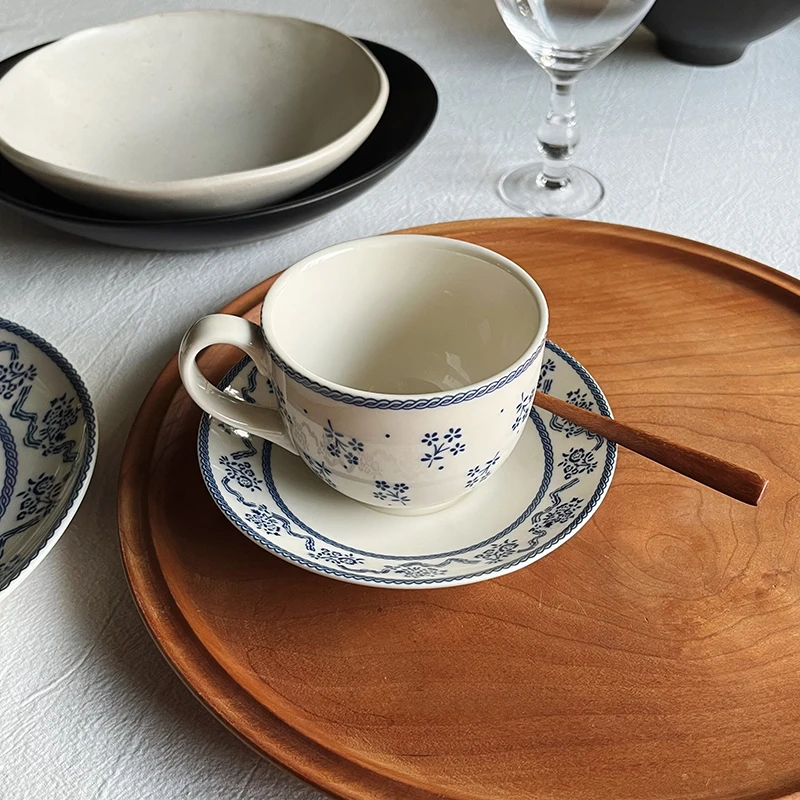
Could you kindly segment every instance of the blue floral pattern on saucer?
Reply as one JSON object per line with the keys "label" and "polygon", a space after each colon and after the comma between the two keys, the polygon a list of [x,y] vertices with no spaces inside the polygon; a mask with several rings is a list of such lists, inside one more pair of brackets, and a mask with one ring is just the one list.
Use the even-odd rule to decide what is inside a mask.
{"label": "blue floral pattern on saucer", "polygon": [[7,320],[0,319],[0,592],[13,588],[45,554],[67,526],[86,489],[96,455],[96,426],[92,404],[85,386],[71,365],[48,343],[27,329]]}
{"label": "blue floral pattern on saucer", "polygon": [[[466,487],[475,489],[453,506],[433,514],[400,518],[356,503],[325,487],[296,457],[255,437],[245,437],[205,415],[200,426],[198,443],[200,467],[209,492],[225,516],[250,539],[277,556],[309,570],[348,582],[409,588],[452,586],[496,577],[528,565],[567,540],[589,519],[601,502],[609,486],[617,458],[614,444],[531,407],[531,397],[522,396],[511,424],[524,425],[522,439],[510,458],[495,470],[498,458],[469,467]],[[611,411],[598,385],[576,360],[549,341],[539,384],[552,394],[609,416]],[[427,432],[422,438],[422,461],[432,469],[445,469],[451,458],[468,459],[469,449],[459,428]],[[262,404],[274,406],[277,401],[267,382],[255,373],[248,358],[243,360],[225,378],[219,387]],[[401,507],[409,502],[414,486],[374,479],[373,495],[391,506]],[[358,457],[370,443],[354,441],[332,425],[328,438],[337,458]],[[324,464],[307,464],[324,482],[331,483]]]}

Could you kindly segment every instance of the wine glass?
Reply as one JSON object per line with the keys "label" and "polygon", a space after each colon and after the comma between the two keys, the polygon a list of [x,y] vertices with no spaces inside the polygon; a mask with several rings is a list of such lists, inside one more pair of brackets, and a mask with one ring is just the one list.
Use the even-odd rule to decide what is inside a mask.
{"label": "wine glass", "polygon": [[604,194],[602,183],[590,172],[569,164],[579,139],[573,89],[580,74],[598,63],[624,41],[638,25],[655,0],[495,0],[502,19],[516,40],[548,75],[551,82],[549,109],[545,120],[536,132],[542,161],[513,169],[500,179],[499,193],[508,205],[526,214],[571,217],[587,213],[599,204]]}

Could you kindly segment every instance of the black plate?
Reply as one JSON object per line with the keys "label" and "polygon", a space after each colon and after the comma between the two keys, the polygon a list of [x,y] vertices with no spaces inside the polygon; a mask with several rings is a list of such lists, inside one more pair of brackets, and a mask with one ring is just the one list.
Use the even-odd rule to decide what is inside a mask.
{"label": "black plate", "polygon": [[[37,183],[0,156],[0,202],[48,226],[96,241],[127,247],[166,250],[196,250],[227,246],[263,239],[307,223],[351,201],[391,173],[421,142],[433,122],[438,106],[438,94],[429,76],[415,61],[393,49],[373,42],[361,40],[381,63],[389,79],[390,93],[384,113],[371,135],[349,159],[321,181],[294,197],[272,206],[233,215],[177,220],[129,220],[104,214],[61,197]],[[0,78],[13,66],[38,46],[0,62]]]}

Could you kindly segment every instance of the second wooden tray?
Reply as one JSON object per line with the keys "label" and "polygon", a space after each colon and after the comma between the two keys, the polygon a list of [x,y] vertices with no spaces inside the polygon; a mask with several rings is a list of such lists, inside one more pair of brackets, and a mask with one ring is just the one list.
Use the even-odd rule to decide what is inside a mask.
{"label": "second wooden tray", "polygon": [[[758,510],[736,503],[623,451],[607,500],[576,538],[525,570],[489,582],[459,588],[406,592],[342,584],[308,573],[264,553],[224,521],[205,492],[195,458],[199,412],[182,392],[174,359],[159,377],[134,424],[124,459],[119,498],[120,536],[126,572],[144,620],[168,660],[202,701],[228,726],[260,752],[331,794],[345,798],[554,799],[774,798],[800,788],[800,493],[800,282],[741,257],[666,235],[586,222],[535,220],[491,220],[435,226],[418,231],[462,238],[493,248],[528,268],[546,292],[552,313],[551,337],[581,360],[605,389],[617,418],[754,468],[772,481]],[[227,347],[208,352],[205,373],[218,379],[240,355]],[[228,305],[226,311],[254,317],[269,281]]]}

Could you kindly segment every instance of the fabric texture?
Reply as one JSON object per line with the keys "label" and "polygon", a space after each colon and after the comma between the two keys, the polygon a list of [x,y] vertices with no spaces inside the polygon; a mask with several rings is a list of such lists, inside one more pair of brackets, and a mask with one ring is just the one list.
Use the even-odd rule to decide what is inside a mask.
{"label": "fabric texture", "polygon": [[[42,798],[234,800],[247,797],[311,800],[322,795],[253,754],[197,703],[158,653],[138,617],[121,571],[116,530],[117,473],[127,433],[142,399],[191,322],[307,254],[336,242],[410,226],[458,219],[512,215],[496,194],[495,181],[505,169],[535,157],[535,131],[545,113],[547,80],[505,29],[491,0],[238,0],[235,7],[304,17],[398,48],[419,61],[431,75],[441,96],[438,118],[424,143],[393,175],[363,197],[305,228],[260,243],[209,253],[162,253],[117,249],[69,237],[0,209],[0,315],[29,327],[60,349],[82,374],[96,404],[100,436],[99,462],[86,499],[66,534],[34,574],[0,605],[0,795],[7,800]],[[591,168],[606,183],[606,200],[589,218],[660,230],[728,248],[800,277],[797,237],[800,215],[800,26],[794,25],[750,47],[741,62],[723,68],[695,68],[672,63],[656,53],[651,35],[643,29],[578,83],[578,111],[583,134],[576,161]],[[81,29],[158,11],[194,7],[197,3],[153,0],[4,0],[0,23],[0,58]],[[231,0],[215,0],[211,7],[234,7]]]}

